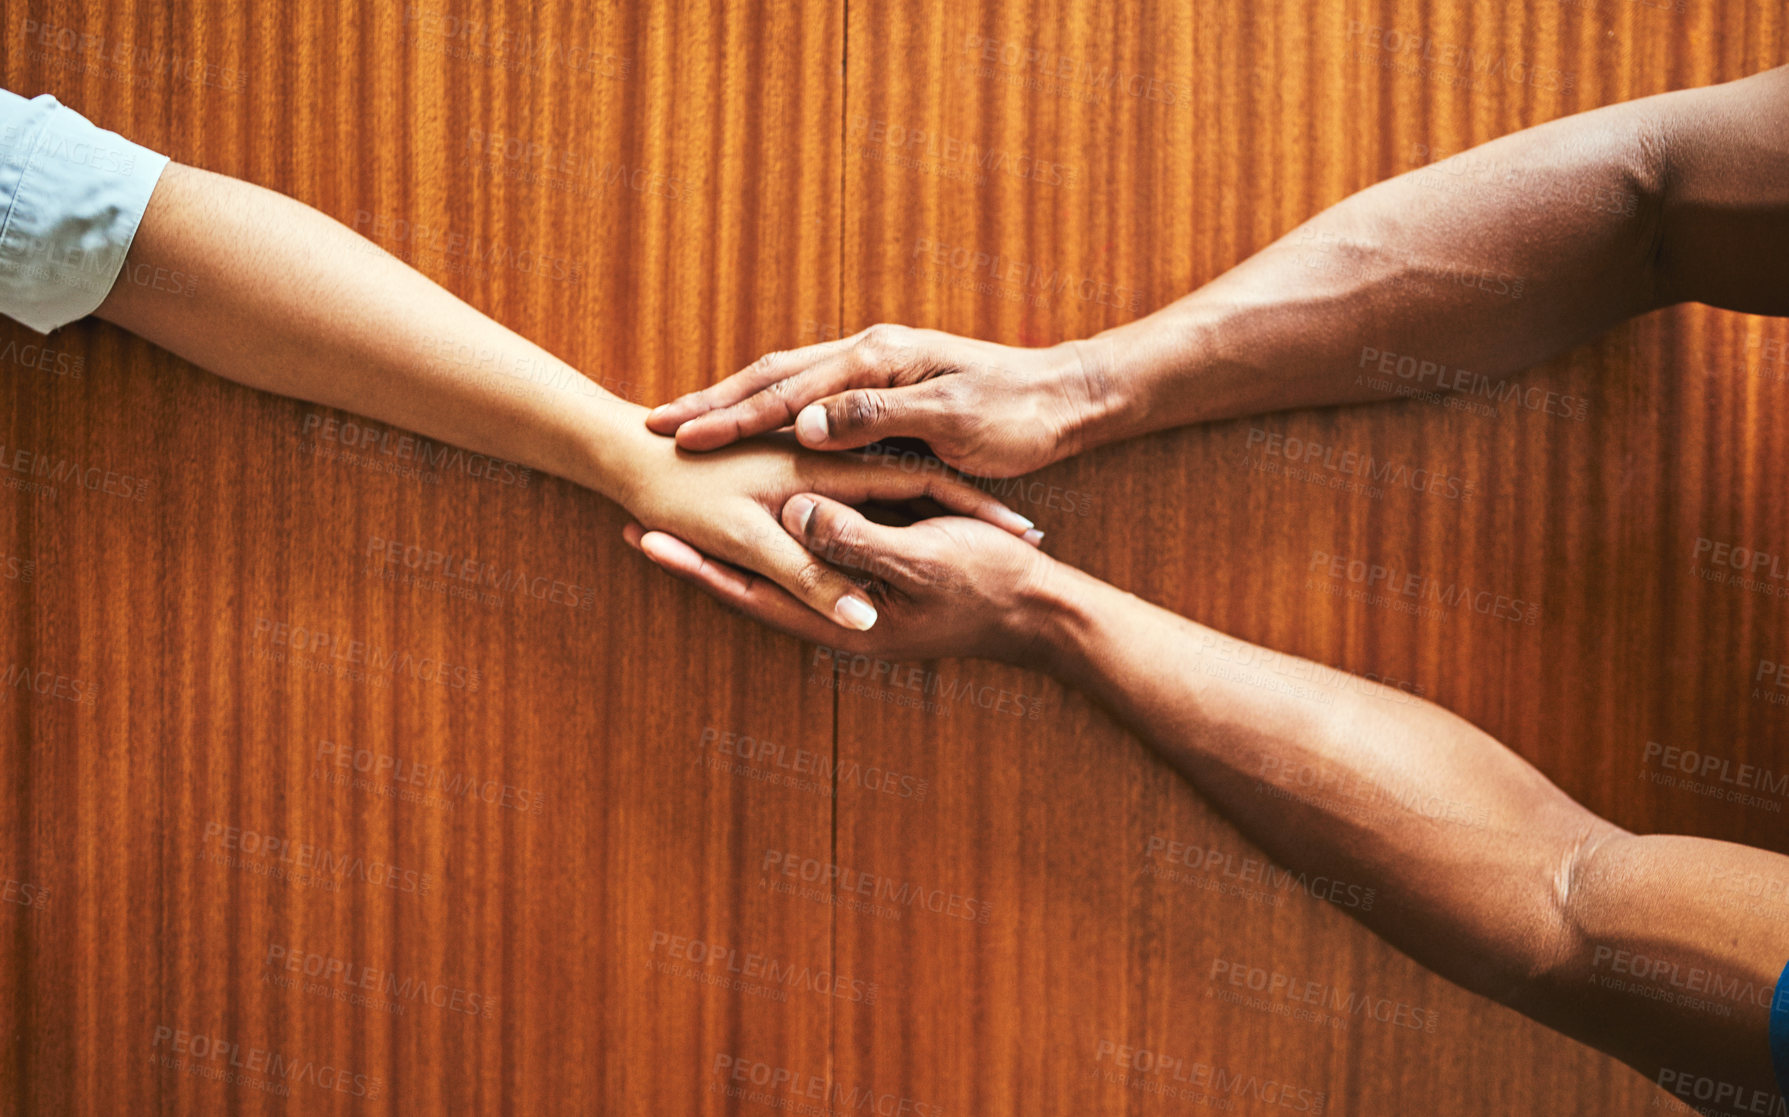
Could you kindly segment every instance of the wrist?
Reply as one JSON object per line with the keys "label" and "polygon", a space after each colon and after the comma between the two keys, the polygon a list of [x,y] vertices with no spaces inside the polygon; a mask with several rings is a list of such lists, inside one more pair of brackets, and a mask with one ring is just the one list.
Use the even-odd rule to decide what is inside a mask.
{"label": "wrist", "polygon": [[1135,345],[1125,326],[1087,338],[1064,343],[1074,359],[1061,387],[1070,402],[1070,420],[1059,433],[1060,456],[1065,458],[1140,433],[1149,407],[1140,394],[1144,385],[1136,370],[1133,352]]}
{"label": "wrist", "polygon": [[1182,306],[1070,343],[1076,353],[1085,404],[1075,427],[1064,434],[1065,456],[1105,444],[1205,419],[1203,392],[1193,385],[1211,365],[1216,326],[1210,315]]}
{"label": "wrist", "polygon": [[1016,665],[1071,681],[1081,674],[1079,665],[1085,661],[1084,650],[1094,629],[1095,601],[1104,584],[1071,566],[1042,555],[1035,573],[1021,584],[1018,601],[1009,623],[1009,645],[1015,653],[1008,658]]}
{"label": "wrist", "polygon": [[652,433],[644,424],[649,409],[606,394],[593,400],[584,421],[579,424],[579,444],[577,474],[572,480],[625,507],[632,507],[637,493],[649,473],[653,449],[663,449],[670,439]]}

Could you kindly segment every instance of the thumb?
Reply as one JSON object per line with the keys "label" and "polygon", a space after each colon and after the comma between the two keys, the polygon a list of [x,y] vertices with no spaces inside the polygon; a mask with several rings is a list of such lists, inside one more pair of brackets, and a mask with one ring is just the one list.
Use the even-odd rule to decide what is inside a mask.
{"label": "thumb", "polygon": [[827,564],[884,582],[896,589],[907,590],[915,588],[909,556],[915,545],[906,529],[874,523],[850,506],[819,494],[801,493],[789,498],[782,511],[782,525],[804,548]]}
{"label": "thumb", "polygon": [[916,385],[892,388],[858,388],[809,404],[796,416],[795,431],[800,442],[811,449],[838,450],[857,448],[879,440],[896,437],[913,437],[931,443],[948,442],[966,423],[959,391],[948,375]]}

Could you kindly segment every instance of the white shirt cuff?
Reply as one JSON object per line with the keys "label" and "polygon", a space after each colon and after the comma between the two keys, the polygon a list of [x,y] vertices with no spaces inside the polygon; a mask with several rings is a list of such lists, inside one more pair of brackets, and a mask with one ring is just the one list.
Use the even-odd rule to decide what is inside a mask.
{"label": "white shirt cuff", "polygon": [[148,202],[168,158],[95,126],[47,94],[29,100],[0,89],[0,312],[44,334],[89,314],[103,302],[117,278]]}

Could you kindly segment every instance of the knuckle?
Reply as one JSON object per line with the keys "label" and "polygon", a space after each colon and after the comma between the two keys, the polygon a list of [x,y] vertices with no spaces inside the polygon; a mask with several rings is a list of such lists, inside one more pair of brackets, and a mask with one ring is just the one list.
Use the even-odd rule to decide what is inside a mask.
{"label": "knuckle", "polygon": [[838,524],[829,523],[811,526],[810,530],[817,553],[828,562],[851,568],[861,568],[863,563],[860,543],[854,529]]}
{"label": "knuckle", "polygon": [[932,401],[946,417],[955,419],[958,415],[959,409],[970,403],[971,391],[961,375],[936,377],[930,386]]}
{"label": "knuckle", "polygon": [[796,569],[793,575],[793,581],[803,594],[812,594],[818,592],[829,580],[831,571],[817,562],[811,562]]}
{"label": "knuckle", "polygon": [[886,409],[881,396],[874,391],[858,389],[848,393],[841,399],[836,417],[844,429],[861,429],[873,426],[883,418]]}
{"label": "knuckle", "polygon": [[974,374],[944,376],[934,379],[933,384],[940,397],[944,402],[952,404],[968,404],[990,394],[974,377]]}
{"label": "knuckle", "polygon": [[790,378],[774,380],[761,390],[766,398],[777,402],[785,407],[789,406],[794,397],[795,390],[797,386],[796,381]]}
{"label": "knuckle", "polygon": [[773,518],[749,506],[737,513],[733,523],[722,531],[729,552],[720,556],[731,561],[746,556],[763,556],[776,553],[775,548],[784,543],[784,534]]}
{"label": "knuckle", "polygon": [[883,323],[868,327],[855,347],[855,351],[866,364],[878,366],[890,363],[911,344],[907,328],[892,324]]}
{"label": "knuckle", "polygon": [[907,580],[908,570],[906,564],[895,556],[884,554],[872,554],[867,556],[861,567],[864,572],[874,578],[886,583],[898,585]]}
{"label": "knuckle", "polygon": [[924,487],[923,496],[942,503],[951,498],[963,500],[980,497],[986,495],[973,486],[955,476],[930,478]]}

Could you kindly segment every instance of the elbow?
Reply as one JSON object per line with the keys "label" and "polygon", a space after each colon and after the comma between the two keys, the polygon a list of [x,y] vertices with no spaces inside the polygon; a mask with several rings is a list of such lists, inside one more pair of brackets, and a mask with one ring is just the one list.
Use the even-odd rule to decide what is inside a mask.
{"label": "elbow", "polygon": [[1544,897],[1538,902],[1528,950],[1523,950],[1504,974],[1504,995],[1496,998],[1514,1009],[1557,1028],[1564,1024],[1563,1018],[1579,1000],[1592,939],[1593,871],[1599,859],[1632,835],[1625,830],[1593,816],[1574,825],[1555,846]]}
{"label": "elbow", "polygon": [[1645,279],[1645,309],[1654,309],[1683,301],[1671,279],[1671,263],[1667,254],[1667,209],[1672,187],[1674,156],[1668,129],[1656,116],[1642,116],[1637,122],[1621,172],[1623,189],[1634,202],[1632,232],[1636,255]]}

